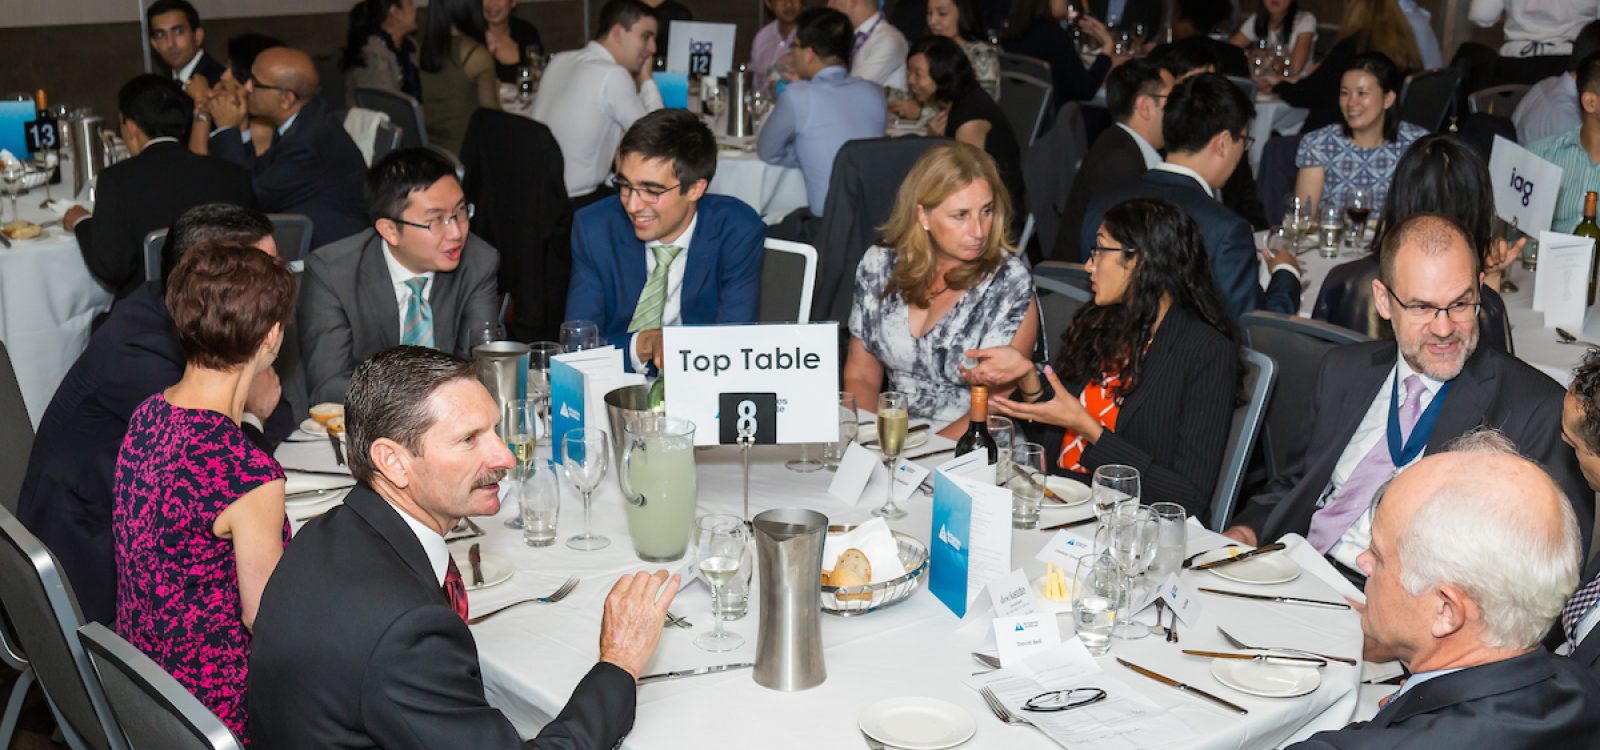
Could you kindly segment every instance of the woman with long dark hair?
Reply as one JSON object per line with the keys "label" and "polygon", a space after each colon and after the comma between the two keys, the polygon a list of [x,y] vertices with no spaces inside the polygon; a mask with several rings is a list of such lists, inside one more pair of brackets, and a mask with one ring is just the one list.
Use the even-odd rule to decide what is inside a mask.
{"label": "woman with long dark hair", "polygon": [[361,0],[351,9],[346,41],[341,60],[347,88],[352,93],[357,86],[402,92],[421,100],[420,74],[415,60],[416,48],[409,36],[417,30],[417,9],[413,0]]}
{"label": "woman with long dark hair", "polygon": [[428,6],[429,20],[421,41],[419,66],[421,70],[424,119],[431,145],[439,146],[454,154],[459,153],[470,116],[479,108],[500,109],[494,59],[487,46],[481,0],[432,0]]}
{"label": "woman with long dark hair", "polygon": [[1343,207],[1351,192],[1358,189],[1366,191],[1374,205],[1382,203],[1389,189],[1394,167],[1409,146],[1428,132],[1422,128],[1400,119],[1398,96],[1404,77],[1387,56],[1377,52],[1368,52],[1355,57],[1342,77],[1339,92],[1340,121],[1306,133],[1300,142],[1296,155],[1297,176],[1295,194],[1309,197],[1314,205],[1326,200]]}
{"label": "woman with long dark hair", "polygon": [[931,35],[945,37],[957,43],[965,53],[981,86],[997,102],[1000,98],[1000,70],[997,48],[986,39],[972,0],[928,0],[926,18]]}
{"label": "woman with long dark hair", "polygon": [[1060,353],[1053,364],[1037,371],[1026,353],[1006,346],[967,352],[981,363],[968,374],[979,382],[1017,382],[1013,397],[990,396],[991,411],[1021,420],[1029,439],[1044,444],[1052,472],[1087,480],[1097,467],[1108,464],[1127,464],[1140,470],[1144,496],[1182,504],[1190,514],[1204,516],[1211,502],[1240,385],[1240,347],[1213,280],[1199,228],[1179,207],[1165,200],[1140,198],[1121,202],[1106,212],[1088,263],[1094,291],[1094,303],[1079,310],[1062,337]]}
{"label": "woman with long dark hair", "polygon": [[[1111,68],[1131,57],[1127,55],[1112,56],[1113,39],[1109,30],[1099,19],[1075,13],[1068,0],[1013,0],[1002,45],[1006,52],[1034,57],[1048,62],[1051,67],[1054,107],[1069,101],[1088,101],[1096,95]],[[1100,52],[1086,68],[1072,37],[1062,24],[1073,24],[1084,34],[1100,42]]]}
{"label": "woman with long dark hair", "polygon": [[1257,90],[1273,92],[1290,105],[1310,110],[1302,129],[1305,133],[1340,121],[1339,92],[1343,76],[1357,55],[1375,51],[1385,55],[1403,75],[1423,69],[1422,58],[1408,21],[1395,0],[1346,0],[1338,40],[1321,61],[1302,76],[1284,77],[1273,73],[1257,78]]}
{"label": "woman with long dark hair", "polygon": [[1289,53],[1290,63],[1289,76],[1295,76],[1304,70],[1312,55],[1317,29],[1317,19],[1311,12],[1300,10],[1298,0],[1262,0],[1261,9],[1247,17],[1229,41],[1238,47],[1246,48],[1264,41],[1269,48],[1281,46]]}

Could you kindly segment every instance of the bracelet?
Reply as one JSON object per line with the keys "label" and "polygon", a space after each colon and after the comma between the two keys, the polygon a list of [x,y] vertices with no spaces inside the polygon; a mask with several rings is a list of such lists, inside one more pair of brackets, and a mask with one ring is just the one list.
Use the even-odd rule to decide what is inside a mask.
{"label": "bracelet", "polygon": [[202,112],[195,112],[193,118],[196,122],[211,122],[212,118],[208,113]]}
{"label": "bracelet", "polygon": [[1032,401],[1042,396],[1044,389],[1041,387],[1040,389],[1032,393],[1019,390],[1020,394],[1025,400]]}

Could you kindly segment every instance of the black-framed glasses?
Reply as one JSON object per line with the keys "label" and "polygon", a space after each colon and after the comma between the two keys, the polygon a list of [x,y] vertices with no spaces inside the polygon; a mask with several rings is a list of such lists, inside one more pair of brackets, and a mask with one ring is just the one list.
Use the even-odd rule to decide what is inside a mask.
{"label": "black-framed glasses", "polygon": [[1098,259],[1101,253],[1123,253],[1128,255],[1132,255],[1138,253],[1137,249],[1130,247],[1109,247],[1096,245],[1089,248],[1091,259]]}
{"label": "black-framed glasses", "polygon": [[1417,323],[1432,323],[1442,312],[1452,322],[1461,323],[1474,319],[1482,302],[1459,302],[1443,307],[1426,303],[1406,304],[1388,286],[1384,285],[1385,290],[1408,318]]}
{"label": "black-framed glasses", "polygon": [[680,189],[683,183],[660,187],[637,187],[622,177],[612,176],[610,183],[617,190],[620,198],[626,202],[630,193],[637,193],[644,203],[653,205],[659,201],[663,195],[670,191]]}
{"label": "black-framed glasses", "polygon": [[1243,133],[1236,136],[1236,139],[1242,141],[1243,145],[1246,150],[1250,149],[1256,141],[1255,137],[1247,133]]}
{"label": "black-framed glasses", "polygon": [[1031,712],[1060,712],[1093,704],[1106,699],[1108,695],[1104,689],[1092,687],[1081,687],[1068,690],[1051,691],[1035,696],[1024,703],[1023,710]]}
{"label": "black-framed glasses", "polygon": [[472,218],[475,213],[475,205],[467,203],[460,206],[450,214],[422,223],[410,221],[397,217],[389,217],[390,220],[400,225],[419,228],[435,234],[459,222],[464,224]]}

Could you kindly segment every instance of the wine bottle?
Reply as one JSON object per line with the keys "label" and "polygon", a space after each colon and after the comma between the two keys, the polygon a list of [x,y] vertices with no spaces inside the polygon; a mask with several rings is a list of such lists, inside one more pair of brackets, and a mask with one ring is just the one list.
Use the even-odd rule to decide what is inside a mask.
{"label": "wine bottle", "polygon": [[970,397],[969,426],[957,441],[956,455],[964,455],[975,450],[982,449],[986,450],[988,463],[993,464],[998,460],[998,448],[988,429],[987,422],[987,388],[982,385],[971,385]]}
{"label": "wine bottle", "polygon": [[[1594,249],[1600,251],[1600,225],[1596,222],[1597,204],[1600,200],[1600,193],[1591,190],[1585,194],[1584,210],[1582,219],[1572,232],[1573,235],[1588,238],[1595,242]],[[1600,263],[1592,262],[1588,289],[1587,304],[1593,306],[1596,301],[1597,281],[1600,281]]]}
{"label": "wine bottle", "polygon": [[36,90],[35,94],[36,114],[39,119],[46,119],[50,117],[47,95],[45,89],[40,88]]}

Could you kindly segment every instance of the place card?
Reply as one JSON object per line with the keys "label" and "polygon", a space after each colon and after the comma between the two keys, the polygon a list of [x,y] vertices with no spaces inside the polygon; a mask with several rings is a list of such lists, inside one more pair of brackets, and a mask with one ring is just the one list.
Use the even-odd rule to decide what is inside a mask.
{"label": "place card", "polygon": [[876,453],[865,448],[856,442],[851,442],[840,459],[839,465],[830,483],[828,491],[830,495],[844,502],[855,504],[862,498],[865,489],[873,474],[875,469],[881,470],[881,463]]}
{"label": "place card", "polygon": [[971,477],[941,471],[934,472],[934,494],[929,546],[929,590],[958,617],[965,617],[969,607],[989,582],[1003,578],[1011,569],[1011,492]]}
{"label": "place card", "polygon": [[1034,656],[1050,650],[1062,643],[1055,614],[1032,613],[1006,617],[997,617],[992,624],[999,658],[1002,667],[1012,668],[1022,664]]}
{"label": "place card", "polygon": [[1544,313],[1544,326],[1583,330],[1587,311],[1587,292],[1593,258],[1594,240],[1587,238],[1547,231],[1539,233],[1539,261],[1536,271],[1533,308]]}
{"label": "place card", "polygon": [[1044,563],[1053,563],[1063,568],[1069,577],[1075,569],[1081,557],[1095,553],[1094,541],[1064,530],[1058,530],[1044,546],[1036,556],[1037,560]]}
{"label": "place card", "polygon": [[1014,570],[1002,578],[992,581],[986,587],[991,600],[993,613],[997,617],[1007,617],[1037,612],[1036,602],[1030,583],[1024,571],[1020,568]]}
{"label": "place card", "polygon": [[1159,598],[1165,601],[1168,608],[1172,609],[1183,624],[1192,627],[1197,627],[1201,611],[1200,601],[1190,586],[1181,582],[1177,573],[1173,572],[1158,588]]}

